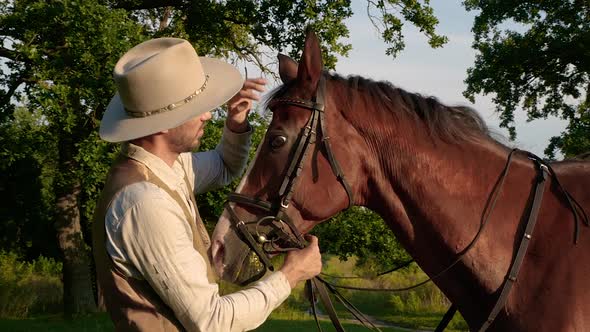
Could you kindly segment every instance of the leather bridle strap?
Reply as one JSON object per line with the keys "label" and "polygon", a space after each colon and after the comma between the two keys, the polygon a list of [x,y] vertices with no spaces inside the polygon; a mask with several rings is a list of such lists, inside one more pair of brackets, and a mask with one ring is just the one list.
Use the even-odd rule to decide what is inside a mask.
{"label": "leather bridle strap", "polygon": [[316,297],[316,291],[331,321],[337,332],[346,332],[342,325],[340,321],[324,284],[315,277],[306,281],[308,287],[311,295],[310,300],[315,320],[319,331],[322,332],[322,328],[320,326],[315,303]]}
{"label": "leather bridle strap", "polygon": [[[329,141],[330,138],[325,126],[325,96],[326,86],[325,75],[321,75],[319,80],[316,94],[311,101],[287,97],[274,99],[269,105],[270,110],[277,105],[291,105],[307,109],[312,111],[312,119],[318,112],[319,114],[317,119],[318,125],[314,122],[308,124],[309,128],[316,138],[320,130],[322,137],[322,142],[325,148],[326,157],[334,174],[345,190],[349,201],[348,208],[352,206],[354,202],[353,193],[349,184],[346,180],[344,174],[340,165],[335,157]],[[297,163],[295,158],[291,166],[297,165],[300,172],[303,162]],[[294,190],[294,184],[290,188]],[[286,178],[282,184],[285,184]],[[293,155],[298,157],[298,154]],[[286,174],[292,174],[290,172]]]}
{"label": "leather bridle strap", "polygon": [[274,271],[274,267],[271,262],[269,257],[257,243],[248,230],[243,220],[239,219],[234,210],[226,204],[226,209],[230,215],[230,219],[234,224],[236,228],[242,236],[244,241],[248,244],[251,249],[256,253],[268,270]]}
{"label": "leather bridle strap", "polygon": [[[324,145],[327,159],[331,167],[333,172],[337,179],[343,186],[347,194],[349,202],[348,208],[352,207],[353,203],[353,193],[350,186],[346,180],[343,172],[338,162],[333,153],[330,143],[330,138],[327,133],[325,126],[325,113],[321,111],[319,121],[322,138],[322,142]],[[318,100],[324,100],[325,80],[323,76],[320,80],[319,84],[322,85],[318,91]]]}
{"label": "leather bridle strap", "polygon": [[457,311],[457,307],[453,304],[451,304],[451,305],[439,323],[434,331],[435,332],[443,332],[453,318]]}
{"label": "leather bridle strap", "polygon": [[499,313],[505,306],[511,289],[518,276],[522,263],[527,251],[537,219],[541,204],[545,187],[546,180],[549,174],[548,167],[539,159],[532,159],[539,168],[539,173],[537,177],[535,192],[527,223],[521,239],[519,247],[504,284],[501,291],[500,295],[488,317],[479,330],[479,332],[483,332],[487,330]]}

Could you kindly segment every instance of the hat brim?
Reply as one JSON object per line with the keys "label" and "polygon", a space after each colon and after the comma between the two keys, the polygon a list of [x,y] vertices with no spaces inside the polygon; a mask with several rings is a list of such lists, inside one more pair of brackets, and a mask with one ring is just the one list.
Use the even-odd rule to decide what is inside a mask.
{"label": "hat brim", "polygon": [[205,90],[188,103],[172,110],[144,117],[132,117],[125,112],[124,106],[118,93],[112,98],[102,119],[99,132],[100,137],[104,140],[110,142],[123,142],[146,136],[179,126],[190,119],[212,110],[222,105],[235,95],[242,88],[244,80],[238,70],[232,65],[218,59],[203,57],[199,57],[204,73],[210,76]]}

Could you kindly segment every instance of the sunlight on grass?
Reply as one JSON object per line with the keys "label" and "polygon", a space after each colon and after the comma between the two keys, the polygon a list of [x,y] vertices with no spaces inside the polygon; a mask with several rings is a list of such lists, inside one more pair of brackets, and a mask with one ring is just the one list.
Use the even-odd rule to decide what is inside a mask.
{"label": "sunlight on grass", "polygon": [[[366,292],[347,290],[341,290],[342,294],[363,312],[384,324],[412,329],[433,330],[450,304],[434,284],[430,283],[411,291],[398,293],[378,292]],[[71,321],[64,320],[58,315],[43,315],[36,314],[30,319],[19,315],[3,317],[15,317],[0,319],[0,331],[42,331],[46,332],[61,331],[113,331],[113,326],[107,314],[98,314],[79,317]],[[303,282],[293,290],[290,297],[271,314],[268,321],[258,328],[256,332],[275,331],[285,332],[296,331],[314,331],[318,328],[309,312],[310,305],[303,293]],[[404,287],[415,284],[426,279],[426,275],[419,268],[413,267],[400,273],[395,273],[374,279],[340,279],[335,282],[353,286],[389,288],[396,287]],[[324,272],[336,275],[367,274],[367,272],[355,267],[355,260],[341,261],[336,257],[326,257],[324,264]],[[352,322],[352,317],[341,305],[336,304],[339,316],[343,319],[347,331],[368,331],[365,327]],[[449,326],[448,331],[467,331],[467,325],[458,313]],[[237,291],[239,287],[221,282],[220,287],[221,294],[225,294]],[[321,326],[326,331],[335,331],[326,315],[321,315]],[[405,330],[393,328],[382,328],[383,331],[403,331]],[[323,307],[319,305],[320,313],[324,312]]]}

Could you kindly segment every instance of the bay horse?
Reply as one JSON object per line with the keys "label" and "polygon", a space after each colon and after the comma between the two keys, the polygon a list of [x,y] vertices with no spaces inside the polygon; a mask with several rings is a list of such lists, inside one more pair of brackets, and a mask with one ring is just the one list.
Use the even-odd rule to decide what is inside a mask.
{"label": "bay horse", "polygon": [[[279,54],[279,72],[283,85],[272,96],[268,105],[274,115],[255,158],[237,189],[237,194],[221,216],[212,237],[212,257],[217,270],[224,279],[237,283],[249,282],[261,276],[267,262],[262,256],[289,246],[292,240],[351,205],[364,206],[380,215],[406,250],[430,277],[446,271],[433,281],[458,309],[472,331],[477,331],[484,324],[498,297],[523,235],[530,240],[518,277],[498,315],[489,327],[489,331],[590,331],[590,237],[585,210],[590,207],[590,161],[553,162],[542,195],[536,226],[531,235],[523,233],[533,199],[535,184],[539,176],[539,165],[526,153],[515,153],[492,138],[481,118],[471,108],[446,106],[435,99],[404,91],[386,82],[377,82],[357,76],[345,78],[324,71],[319,42],[314,32],[308,31],[300,63]],[[244,240],[245,236],[272,247],[256,250]],[[314,127],[309,125],[314,113],[321,113],[323,123]],[[309,156],[299,150],[303,139],[309,140]],[[317,102],[319,87],[325,85],[321,105]],[[273,229],[281,236],[268,239]],[[295,169],[292,159],[299,159]],[[320,112],[309,112],[313,106]],[[462,258],[449,268],[458,257]]]}

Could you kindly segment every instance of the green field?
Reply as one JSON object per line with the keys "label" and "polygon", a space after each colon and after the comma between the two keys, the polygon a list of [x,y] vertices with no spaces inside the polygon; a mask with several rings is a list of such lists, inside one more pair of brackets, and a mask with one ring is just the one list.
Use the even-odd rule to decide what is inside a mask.
{"label": "green field", "polygon": [[[42,260],[31,263],[20,263],[14,255],[0,255],[0,331],[112,331],[113,327],[106,313],[79,317],[70,321],[61,318],[61,281],[59,277],[59,270],[52,261]],[[382,331],[405,331],[392,326],[418,330],[433,330],[449,305],[448,301],[433,284],[428,284],[408,292],[396,293],[376,292],[342,291],[343,295],[362,311],[373,319],[382,323]],[[303,295],[303,285],[299,285],[287,300],[272,313],[268,321],[255,331],[316,331],[315,322],[309,313],[310,305]],[[420,282],[426,278],[425,274],[417,268],[412,268],[406,271],[370,280],[343,279],[336,282],[363,287],[404,287]],[[364,272],[355,268],[354,260],[343,262],[332,256],[324,262],[324,269],[326,273],[339,275]],[[344,322],[347,331],[369,331],[352,320],[352,316],[336,303],[336,308]],[[457,316],[451,323],[449,331],[464,331],[468,328],[461,317]],[[222,294],[229,293],[237,290],[237,286],[222,283],[220,287]],[[322,326],[325,331],[335,331],[326,316],[322,314]],[[320,314],[324,309],[319,305]]]}
{"label": "green field", "polygon": [[[55,332],[88,332],[113,331],[113,327],[110,320],[106,314],[98,314],[90,316],[81,317],[71,321],[64,320],[58,316],[52,316],[23,319],[0,319],[0,331],[7,332],[27,332],[32,331]],[[310,319],[297,320],[279,319],[271,318],[262,326],[254,331],[260,332],[283,331],[281,332],[300,331],[312,331],[317,329],[314,321]],[[345,323],[344,326],[347,331],[356,332],[366,331],[368,330],[359,325]],[[324,331],[332,331],[334,330],[330,322],[322,321],[321,323]],[[392,328],[381,328],[385,332],[398,332],[403,330]]]}

